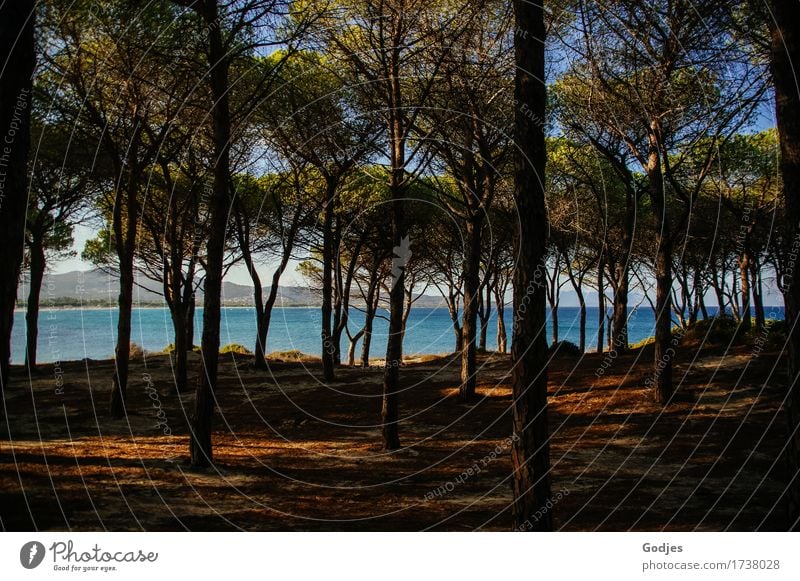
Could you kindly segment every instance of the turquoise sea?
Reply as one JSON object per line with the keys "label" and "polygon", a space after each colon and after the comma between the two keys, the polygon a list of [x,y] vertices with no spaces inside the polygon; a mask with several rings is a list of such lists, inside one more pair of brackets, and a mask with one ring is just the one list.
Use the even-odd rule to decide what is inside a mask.
{"label": "turquoise sea", "polygon": [[[115,343],[117,310],[96,308],[43,310],[40,315],[38,360],[44,362],[86,359],[105,359],[112,357]],[[267,352],[295,350],[312,355],[320,354],[320,308],[300,308],[294,307],[274,309],[268,341]],[[454,351],[454,335],[448,311],[443,308],[413,308],[409,317],[404,349],[406,355],[448,353]],[[160,351],[173,341],[173,332],[168,310],[156,308],[134,309],[132,340],[149,351]],[[255,334],[254,310],[248,308],[224,308],[222,317],[221,344],[240,343],[252,350]],[[651,308],[639,308],[630,317],[630,342],[636,342],[653,335],[654,319]],[[559,339],[579,343],[579,309],[575,307],[559,308]],[[19,311],[15,315],[12,339],[12,363],[24,362],[24,342],[25,322],[24,313]],[[371,357],[384,356],[388,324],[385,311],[375,321]],[[587,348],[591,350],[596,344],[598,309],[589,306],[587,317]],[[490,350],[496,348],[496,316],[490,320],[487,345]],[[195,331],[196,344],[200,341],[202,309],[197,309]],[[350,317],[354,322],[351,328],[357,331],[364,316],[354,310]],[[783,308],[767,308],[767,317],[783,319]],[[510,334],[512,314],[509,307],[505,319]],[[346,354],[347,340],[344,336],[342,351]],[[548,343],[551,335],[548,327],[547,333]]]}

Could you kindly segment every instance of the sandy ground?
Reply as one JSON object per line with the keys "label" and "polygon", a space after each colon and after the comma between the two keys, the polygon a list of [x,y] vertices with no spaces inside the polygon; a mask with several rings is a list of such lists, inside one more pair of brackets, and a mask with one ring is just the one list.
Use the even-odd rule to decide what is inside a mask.
{"label": "sandy ground", "polygon": [[[254,371],[247,356],[222,356],[214,439],[216,467],[197,471],[188,466],[187,418],[191,415],[193,394],[175,394],[169,357],[151,356],[132,365],[127,420],[110,420],[106,413],[113,362],[85,361],[43,366],[33,377],[18,367],[6,395],[8,416],[0,443],[0,527],[12,530],[510,530],[510,394],[507,356],[481,355],[478,403],[467,405],[456,401],[458,362],[447,357],[409,363],[402,371],[401,424],[402,451],[386,454],[380,447],[381,370],[341,368],[334,383],[323,385],[318,363],[273,363],[269,373]],[[785,530],[783,491],[787,477],[781,453],[787,430],[781,408],[786,382],[785,363],[772,353],[754,357],[751,349],[742,347],[726,352],[711,349],[684,352],[674,375],[681,384],[676,402],[666,409],[652,402],[644,386],[653,357],[649,349],[618,357],[600,378],[595,371],[611,362],[600,355],[554,358],[550,374],[554,524],[564,530]]]}

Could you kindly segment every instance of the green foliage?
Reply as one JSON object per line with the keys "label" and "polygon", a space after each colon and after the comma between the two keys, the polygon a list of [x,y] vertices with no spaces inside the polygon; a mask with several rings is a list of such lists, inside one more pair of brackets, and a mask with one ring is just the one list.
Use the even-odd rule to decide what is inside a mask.
{"label": "green foliage", "polygon": [[143,359],[147,354],[144,348],[134,342],[130,342],[130,354],[129,356],[131,360]]}
{"label": "green foliage", "polygon": [[[163,353],[171,355],[175,353],[175,347],[174,343],[170,343],[164,348]],[[200,354],[201,350],[200,346],[193,345],[190,351]]]}
{"label": "green foliage", "polygon": [[651,345],[655,343],[655,338],[652,336],[638,342],[630,344],[630,349],[640,349],[647,346]]}
{"label": "green foliage", "polygon": [[689,342],[712,346],[724,346],[730,344],[736,344],[741,343],[745,335],[744,331],[733,317],[726,315],[722,315],[704,320],[700,320],[684,331],[684,340]]}
{"label": "green foliage", "polygon": [[116,264],[117,258],[115,247],[114,236],[110,229],[105,228],[100,230],[95,238],[86,241],[81,257],[83,260],[88,261],[100,267],[110,267]]}
{"label": "green foliage", "polygon": [[581,356],[583,353],[579,346],[569,341],[564,340],[550,346],[550,352],[552,355],[571,356]]}
{"label": "green foliage", "polygon": [[220,354],[224,355],[227,354],[252,355],[252,352],[244,346],[240,344],[233,343],[223,346],[220,350]]}
{"label": "green foliage", "polygon": [[313,360],[314,358],[297,350],[288,350],[290,351],[274,352],[268,355],[268,359],[270,360],[288,362],[299,362]]}

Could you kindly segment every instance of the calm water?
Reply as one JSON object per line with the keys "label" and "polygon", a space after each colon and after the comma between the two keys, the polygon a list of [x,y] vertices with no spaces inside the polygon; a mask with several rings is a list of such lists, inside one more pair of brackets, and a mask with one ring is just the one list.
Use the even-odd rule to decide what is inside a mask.
{"label": "calm water", "polygon": [[[84,358],[105,359],[113,356],[116,332],[116,309],[66,309],[42,311],[40,321],[38,358],[40,362],[76,360]],[[315,308],[276,308],[273,314],[267,352],[295,350],[314,355],[320,354],[320,309]],[[448,312],[443,308],[414,308],[410,314],[404,348],[406,355],[448,353],[454,350],[454,335]],[[168,311],[164,309],[136,309],[133,315],[133,341],[151,351],[160,351],[173,341],[173,333]],[[238,343],[252,349],[255,333],[254,311],[247,308],[225,308],[222,315],[221,344]],[[631,314],[629,330],[631,343],[653,336],[654,320],[652,310],[644,307]],[[559,310],[559,339],[579,343],[579,308],[566,307]],[[24,362],[24,313],[16,312],[12,339],[12,362]],[[388,323],[385,317],[376,318],[371,353],[372,357],[382,357],[385,353]],[[598,312],[596,307],[589,307],[587,318],[587,348],[593,348],[596,341]],[[488,336],[488,348],[496,348],[496,317],[491,318]],[[202,309],[198,309],[195,327],[195,342],[199,345]],[[767,315],[772,318],[783,318],[783,308],[767,308]],[[362,313],[352,312],[353,328],[358,329],[363,317]],[[506,318],[509,334],[511,327],[511,309],[507,309]],[[342,349],[346,353],[347,341],[345,336]]]}

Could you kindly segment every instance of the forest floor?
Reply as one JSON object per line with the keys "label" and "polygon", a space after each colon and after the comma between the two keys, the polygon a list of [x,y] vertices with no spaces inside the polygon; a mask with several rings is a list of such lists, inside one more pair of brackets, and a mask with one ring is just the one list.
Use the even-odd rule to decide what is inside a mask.
{"label": "forest floor", "polygon": [[[273,362],[269,372],[254,370],[249,357],[222,355],[214,438],[215,468],[197,471],[188,465],[187,418],[191,416],[193,394],[175,394],[169,356],[151,356],[133,363],[129,382],[127,419],[113,420],[106,415],[113,361],[81,361],[43,366],[33,377],[18,366],[5,396],[8,418],[0,434],[0,530],[509,530],[511,493],[509,358],[487,353],[480,356],[479,402],[464,405],[456,399],[459,365],[453,356],[410,361],[402,370],[400,435],[405,448],[393,454],[380,450],[381,369],[340,368],[335,381],[324,386],[318,362]],[[739,347],[731,349],[685,349],[676,361],[675,379],[680,385],[675,402],[666,409],[652,402],[645,384],[652,367],[652,348],[644,348],[611,360],[599,354],[554,357],[550,371],[550,416],[554,524],[560,530],[784,530],[786,468],[781,454],[787,431],[781,407],[786,385],[785,363],[776,355]],[[599,378],[596,370],[613,363]]]}

